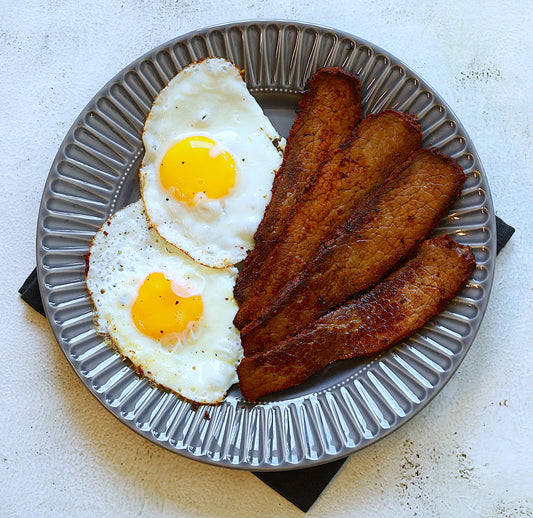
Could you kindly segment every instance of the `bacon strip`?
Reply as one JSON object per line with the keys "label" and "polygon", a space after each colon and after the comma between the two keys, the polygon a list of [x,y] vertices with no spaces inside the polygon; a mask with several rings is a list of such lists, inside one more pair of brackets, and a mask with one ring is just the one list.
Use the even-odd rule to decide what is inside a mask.
{"label": "bacon strip", "polygon": [[321,243],[325,241],[334,229],[345,222],[361,202],[390,175],[394,168],[405,161],[411,152],[419,148],[422,138],[420,127],[414,117],[393,111],[386,111],[376,115],[370,115],[358,125],[352,137],[338,148],[332,158],[324,164],[316,181],[298,204],[292,219],[288,224],[285,233],[263,264],[261,272],[256,279],[248,297],[243,301],[234,322],[240,330],[251,321],[275,299],[285,285],[305,268],[314,257]]}
{"label": "bacon strip", "polygon": [[343,303],[348,297],[374,285],[396,266],[403,258],[415,251],[423,240],[434,229],[460,192],[465,176],[457,162],[450,157],[435,150],[422,149],[413,153],[406,163],[391,175],[366,201],[362,203],[347,222],[336,231],[335,236],[321,247],[318,255],[304,272],[287,285],[276,301],[258,318],[246,326],[240,334],[245,356],[271,348],[289,336],[304,328],[329,310]]}
{"label": "bacon strip", "polygon": [[338,360],[376,354],[407,337],[421,327],[451,300],[468,279],[475,266],[475,261],[470,247],[461,246],[447,236],[441,236],[424,242],[416,256],[369,292],[327,314],[300,333],[282,342],[272,349],[243,359],[238,368],[241,392],[247,398],[255,400],[263,395],[297,385],[326,366]]}
{"label": "bacon strip", "polygon": [[244,300],[262,264],[279,238],[283,234],[294,209],[306,187],[313,182],[315,175],[326,158],[349,136],[362,117],[361,92],[359,79],[340,68],[323,68],[310,79],[300,102],[300,109],[287,140],[283,162],[274,180],[271,200],[266,209],[263,219],[254,236],[255,246],[246,259],[234,289],[234,296],[239,303]]}

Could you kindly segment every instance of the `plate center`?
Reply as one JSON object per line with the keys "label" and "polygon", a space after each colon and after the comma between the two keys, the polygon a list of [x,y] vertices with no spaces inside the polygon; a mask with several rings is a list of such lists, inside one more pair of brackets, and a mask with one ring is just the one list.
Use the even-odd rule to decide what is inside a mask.
{"label": "plate center", "polygon": [[264,112],[280,135],[287,138],[296,116],[296,112],[301,96],[298,92],[290,91],[274,91],[252,90],[252,94],[262,108]]}

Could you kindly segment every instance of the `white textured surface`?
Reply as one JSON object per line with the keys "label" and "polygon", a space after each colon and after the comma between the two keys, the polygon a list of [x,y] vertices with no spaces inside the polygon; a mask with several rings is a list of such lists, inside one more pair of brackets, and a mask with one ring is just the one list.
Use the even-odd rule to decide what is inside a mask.
{"label": "white textured surface", "polygon": [[469,354],[451,381],[426,409],[397,432],[373,446],[352,456],[311,510],[308,516],[533,516],[533,399],[533,357],[530,326],[533,318],[533,233],[532,70],[533,43],[531,11],[525,2],[430,2],[372,0],[329,2],[260,0],[217,2],[139,0],[126,2],[36,0],[33,5],[0,0],[0,80],[3,171],[0,209],[3,235],[0,309],[3,323],[2,360],[0,367],[0,516],[299,516],[303,514],[249,473],[209,467],[177,456],[142,439],[105,411],[81,384],[60,352],[45,320],[18,300],[17,290],[34,265],[36,216],[42,188],[57,148],[77,114],[106,81],[135,58],[163,42],[205,25],[255,18],[296,19],[334,27],[366,39],[396,55],[432,85],[452,107],[472,138],[489,178],[497,214],[518,229],[499,259],[490,303],[480,332]]}

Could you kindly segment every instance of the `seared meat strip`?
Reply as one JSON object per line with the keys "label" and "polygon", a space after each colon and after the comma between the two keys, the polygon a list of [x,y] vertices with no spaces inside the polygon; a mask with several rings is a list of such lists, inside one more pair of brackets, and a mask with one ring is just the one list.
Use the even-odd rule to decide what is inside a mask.
{"label": "seared meat strip", "polygon": [[285,233],[261,267],[261,272],[256,279],[248,297],[243,301],[234,321],[236,326],[241,329],[263,311],[277,296],[285,285],[305,268],[306,264],[314,258],[321,243],[325,241],[334,229],[345,222],[357,206],[378,186],[382,183],[397,166],[405,161],[411,152],[420,147],[422,136],[420,128],[414,117],[393,111],[386,111],[376,115],[370,115],[358,125],[352,137],[338,148],[331,159],[325,163],[315,183],[304,195],[296,207],[294,215],[288,225]]}
{"label": "seared meat strip", "polygon": [[303,331],[268,350],[243,359],[238,368],[241,392],[245,397],[254,400],[266,394],[297,385],[326,366],[338,360],[376,354],[409,336],[421,327],[451,300],[468,279],[475,266],[475,260],[470,248],[459,245],[447,236],[441,236],[424,242],[416,256],[369,292],[325,315]]}
{"label": "seared meat strip", "polygon": [[319,249],[319,253],[306,270],[286,286],[276,301],[258,318],[246,326],[240,333],[245,355],[268,349],[307,326],[329,310],[343,303],[348,297],[374,285],[396,266],[405,257],[416,250],[422,241],[438,224],[442,217],[460,193],[465,176],[457,162],[450,157],[435,150],[422,149],[417,151],[375,191],[373,195],[360,205],[346,223],[337,229],[334,236]]}
{"label": "seared meat strip", "polygon": [[248,289],[253,282],[262,262],[268,257],[273,245],[284,232],[286,224],[290,219],[295,205],[299,200],[305,189],[313,180],[322,163],[339,144],[348,138],[362,117],[361,92],[359,79],[340,68],[323,68],[310,79],[299,105],[300,109],[287,140],[283,162],[274,180],[272,191],[272,197],[254,237],[256,246],[247,257],[234,289],[234,296],[239,303],[247,296]]}

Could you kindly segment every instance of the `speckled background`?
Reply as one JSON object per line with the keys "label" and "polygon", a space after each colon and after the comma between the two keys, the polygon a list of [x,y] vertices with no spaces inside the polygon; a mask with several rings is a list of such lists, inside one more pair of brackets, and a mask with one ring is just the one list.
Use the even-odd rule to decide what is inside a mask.
{"label": "speckled background", "polygon": [[120,424],[88,393],[64,359],[45,320],[18,300],[17,290],[34,265],[36,219],[42,188],[57,148],[77,114],[106,81],[135,58],[167,40],[203,26],[245,19],[266,18],[293,19],[335,27],[375,43],[403,60],[443,96],[465,126],[478,151],[489,179],[497,214],[518,229],[499,257],[491,300],[479,335],[456,375],[431,404],[404,427],[377,444],[352,456],[308,514],[312,516],[405,517],[414,516],[451,517],[533,516],[533,400],[533,352],[530,326],[533,320],[532,207],[533,176],[531,122],[533,40],[531,2],[518,1],[429,2],[372,0],[330,2],[258,0],[221,2],[168,0],[80,1],[38,0],[28,3],[0,0],[0,63],[2,187],[0,191],[2,218],[1,276],[2,358],[0,365],[0,516],[178,516],[197,517],[302,516],[301,512],[249,473],[210,467],[180,457],[151,444]]}

